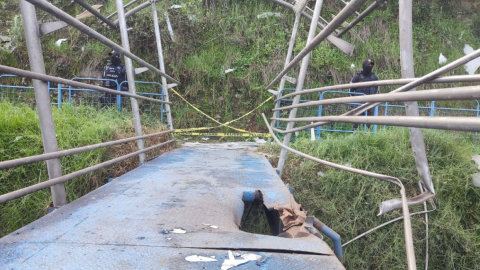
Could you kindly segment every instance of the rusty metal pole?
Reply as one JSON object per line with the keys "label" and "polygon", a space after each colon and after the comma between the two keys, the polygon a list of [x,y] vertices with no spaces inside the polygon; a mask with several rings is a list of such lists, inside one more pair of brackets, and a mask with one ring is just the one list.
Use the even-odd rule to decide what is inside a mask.
{"label": "rusty metal pole", "polygon": [[[315,6],[314,13],[312,17],[307,43],[308,45],[314,39],[316,31],[318,19],[320,15],[321,8],[324,0],[317,0]],[[296,92],[299,92],[303,90],[303,86],[306,75],[308,68],[311,53],[309,52],[302,60],[302,62],[297,82],[296,88]],[[287,149],[282,148],[277,166],[277,172],[281,177],[287,156]],[[283,143],[287,146],[289,146],[292,134],[289,133],[285,135]],[[296,118],[297,108],[295,108],[290,111],[289,118]],[[300,102],[300,95],[294,97],[293,104],[294,106]],[[290,121],[287,126],[287,130],[293,128],[295,123]]]}
{"label": "rusty metal pole", "polygon": [[[31,71],[43,74],[46,74],[41,43],[38,30],[39,28],[36,15],[35,7],[24,0],[20,0],[21,11],[24,28],[25,36]],[[58,152],[58,147],[55,130],[49,95],[47,81],[33,80],[36,103],[38,112],[43,144],[45,153]],[[62,183],[51,187],[52,198],[54,207],[59,207],[67,204],[67,198],[64,184]],[[53,179],[62,176],[62,169],[59,157],[46,161],[49,179]]]}
{"label": "rusty metal pole", "polygon": [[[116,0],[117,9],[122,43],[123,48],[130,53],[130,48],[127,30],[125,15],[123,4],[123,0]],[[134,98],[130,98],[131,102],[132,112],[134,123],[134,127],[136,136],[141,136],[143,135],[140,116],[139,111],[138,101]],[[125,64],[129,89],[129,93],[136,94],[136,90],[134,77],[134,73],[131,59],[125,56]],[[139,150],[144,150],[144,141],[140,138],[137,142],[137,146]],[[146,161],[146,157],[145,153],[139,154],[140,164],[144,163]]]}
{"label": "rusty metal pole", "polygon": [[[400,0],[399,5],[400,57],[402,78],[414,78],[413,40],[412,25],[412,0]],[[425,147],[421,128],[409,128],[411,140],[412,150],[413,150],[416,163],[417,170],[423,182],[426,186],[426,189],[432,193],[434,192],[425,151]],[[412,236],[407,237],[407,233],[405,236],[408,266],[408,269],[416,269],[416,262]],[[418,103],[416,102],[405,102],[407,116],[419,116]],[[410,90],[415,92],[415,89]]]}
{"label": "rusty metal pole", "polygon": [[[165,74],[165,69],[163,53],[161,39],[160,31],[159,27],[157,10],[156,5],[156,1],[154,0],[149,0],[151,1],[153,17],[155,35],[159,60],[159,65],[160,71],[164,72]],[[167,125],[170,130],[174,130],[172,117],[170,104],[166,104],[165,107],[167,111]],[[165,101],[169,102],[169,98],[167,82],[166,78],[163,75],[161,78],[163,89],[165,96]]]}

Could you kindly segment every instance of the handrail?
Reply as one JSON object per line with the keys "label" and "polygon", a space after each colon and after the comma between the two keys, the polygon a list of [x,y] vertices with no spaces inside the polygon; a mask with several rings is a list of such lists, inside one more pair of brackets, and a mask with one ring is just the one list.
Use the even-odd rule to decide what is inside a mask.
{"label": "handrail", "polygon": [[[447,76],[439,78],[434,79],[424,83],[428,84],[445,83],[473,82],[480,82],[480,75],[463,75],[459,76]],[[354,87],[384,86],[404,85],[409,83],[419,78],[413,78],[409,79],[404,79],[382,80],[376,81],[355,83]],[[306,89],[300,92],[291,93],[283,97],[285,98],[300,95],[318,92],[329,90],[336,90],[348,88],[352,88],[354,86],[350,83],[346,84],[343,84],[321,87],[320,88]],[[278,101],[279,99],[274,100]]]}
{"label": "handrail", "polygon": [[26,0],[35,6],[47,12],[82,32],[104,44],[118,51],[122,54],[128,57],[142,66],[147,68],[175,83],[180,84],[180,82],[161,71],[132,53],[94,30],[63,11],[57,7],[50,3],[44,0]]}
{"label": "handrail", "polygon": [[134,94],[127,92],[117,91],[106,88],[88,84],[64,79],[43,74],[33,72],[19,69],[6,66],[0,64],[0,72],[13,74],[22,77],[26,77],[30,78],[45,81],[49,81],[69,85],[76,87],[82,87],[87,89],[91,89],[114,94],[119,95],[131,97],[139,99],[147,100],[160,103],[171,104],[170,102],[163,101],[155,99],[145,97]]}
{"label": "handrail", "polygon": [[64,183],[72,179],[86,174],[124,160],[152,150],[170,143],[175,142],[175,140],[171,140],[164,142],[129,154],[104,162],[88,167],[72,173],[55,178],[33,185],[15,191],[0,195],[0,204],[16,199],[37,191],[59,184]]}
{"label": "handrail", "polygon": [[124,139],[100,143],[86,146],[53,152],[11,160],[0,162],[0,170],[5,169],[13,168],[33,163],[45,161],[51,159],[63,157],[76,154],[94,150],[106,147],[120,144],[140,139],[144,139],[170,133],[175,131],[173,130],[169,130],[156,133],[141,136],[137,136]]}

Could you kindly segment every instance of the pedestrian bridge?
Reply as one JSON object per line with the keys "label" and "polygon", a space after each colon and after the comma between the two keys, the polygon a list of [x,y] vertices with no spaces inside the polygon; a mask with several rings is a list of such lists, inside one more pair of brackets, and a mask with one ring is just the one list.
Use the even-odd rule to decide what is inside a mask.
{"label": "pedestrian bridge", "polygon": [[[294,205],[290,192],[265,157],[256,150],[256,145],[252,143],[225,143],[221,144],[187,144],[150,161],[77,200],[10,234],[0,240],[0,268],[6,269],[228,269],[221,266],[228,257],[228,250],[240,254],[252,253],[262,257],[239,265],[233,269],[251,269],[260,266],[264,269],[344,269],[332,250],[324,241],[312,234],[297,238],[289,238],[249,233],[239,230],[244,208],[244,201],[253,201],[260,193],[268,215],[275,215],[274,207]],[[193,254],[217,260],[209,262],[192,262],[185,259]],[[280,229],[273,222],[273,231]]]}

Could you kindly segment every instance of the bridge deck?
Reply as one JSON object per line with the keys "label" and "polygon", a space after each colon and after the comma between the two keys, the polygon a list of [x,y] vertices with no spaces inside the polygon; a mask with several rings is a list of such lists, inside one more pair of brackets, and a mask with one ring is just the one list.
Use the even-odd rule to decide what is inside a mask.
{"label": "bridge deck", "polygon": [[[244,207],[242,192],[260,190],[264,192],[265,205],[285,204],[289,199],[289,191],[266,159],[246,145],[230,143],[226,144],[185,146],[161,156],[118,178],[98,189],[0,240],[0,268],[15,269],[207,269],[220,269],[229,249],[242,253],[254,253],[267,258],[261,269],[344,269],[327,244],[315,237],[291,239],[248,233],[238,230]],[[191,255],[216,256],[217,262],[187,262],[185,257]],[[256,267],[255,262],[249,262],[232,269],[250,269]],[[186,230],[185,234],[163,233],[177,228]],[[217,225],[217,230],[204,224]]]}

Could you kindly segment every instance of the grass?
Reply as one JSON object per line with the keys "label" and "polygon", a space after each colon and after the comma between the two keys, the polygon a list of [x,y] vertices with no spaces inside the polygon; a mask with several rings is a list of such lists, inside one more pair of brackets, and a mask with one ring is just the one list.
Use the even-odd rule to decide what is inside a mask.
{"label": "grass", "polygon": [[[453,137],[451,133],[441,131],[425,130],[424,133],[428,160],[436,191],[435,203],[438,209],[429,215],[429,243],[430,269],[480,269],[480,228],[478,224],[480,220],[480,188],[475,188],[471,182],[471,174],[478,171],[470,158],[480,150],[470,142]],[[364,232],[391,219],[401,216],[401,212],[396,211],[377,217],[379,202],[399,197],[399,191],[396,186],[386,182],[334,169],[295,156],[290,154],[285,167],[283,178],[295,191],[294,195],[297,201],[303,205],[310,215],[314,215],[340,234],[343,242],[347,241]],[[404,183],[409,197],[419,195],[418,184],[419,180],[411,148],[407,129],[398,128],[380,132],[376,135],[336,135],[320,141],[311,142],[307,139],[298,140],[292,144],[293,148],[316,157],[341,164],[349,164],[353,167],[397,177]],[[401,221],[382,228],[367,236],[355,241],[344,248],[346,269],[405,269],[406,261],[404,242],[403,225]],[[412,220],[416,256],[419,269],[425,266],[425,221],[423,216],[414,216]],[[264,150],[278,154],[278,148],[271,146]],[[411,207],[411,212],[422,210],[422,206]],[[321,177],[317,175],[318,170],[324,172],[325,176]]]}
{"label": "grass", "polygon": [[[53,113],[58,144],[60,150],[73,148],[134,136],[132,117],[127,111],[119,112],[114,108],[108,108],[98,111],[93,108],[85,106],[75,107],[65,106],[60,110],[53,108]],[[37,112],[26,105],[14,105],[1,101],[0,106],[0,161],[25,157],[44,153]],[[50,190],[46,189],[0,205],[0,236],[7,234],[35,220],[44,215],[51,204]],[[107,182],[108,178],[114,178],[138,166],[138,158],[131,158],[114,165],[74,179],[66,183],[68,201],[72,201]],[[112,147],[99,149],[61,158],[63,174],[67,174],[137,150],[134,142],[118,145]],[[4,194],[48,179],[45,162],[41,162],[0,171],[0,194]],[[144,122],[144,133],[158,132],[166,128],[154,122]],[[146,147],[166,140],[166,136],[146,140]],[[147,157],[151,158],[158,155],[162,150],[150,152]]]}
{"label": "grass", "polygon": [[[209,8],[204,8],[201,1],[191,0],[182,1],[182,9],[168,9],[177,2],[169,0],[157,3],[167,73],[180,80],[182,84],[177,89],[191,102],[210,115],[222,122],[237,118],[258,105],[270,95],[263,87],[282,69],[293,22],[293,12],[266,0],[218,1]],[[400,78],[399,45],[398,2],[390,2],[385,10],[378,10],[353,29],[364,42],[348,34],[343,38],[355,45],[355,52],[351,58],[326,41],[312,52],[311,61],[304,88],[310,88],[348,82],[367,57],[376,61],[375,73],[382,79]],[[463,55],[464,44],[468,44],[475,48],[480,47],[480,40],[475,27],[480,17],[464,4],[473,1],[463,1],[458,6],[443,0],[430,1],[420,0],[414,7],[413,13],[414,25],[415,72],[418,77],[439,68],[438,57],[442,52],[450,62]],[[106,60],[106,54],[111,49],[72,28],[67,28],[42,37],[47,73],[65,78],[78,77],[99,77]],[[128,19],[128,24],[136,30],[129,32],[132,51],[154,65],[158,62],[150,9],[148,8]],[[175,128],[186,128],[216,125],[184,104],[178,97],[171,95]],[[10,31],[16,38],[19,47],[11,54],[5,53],[0,55],[0,60],[4,64],[22,68],[28,68],[26,48],[23,40],[21,23],[17,23]],[[254,115],[248,117],[236,124],[240,128],[245,128],[251,131],[266,131],[259,115],[274,106],[269,102]],[[86,18],[85,23],[114,41],[120,43],[118,31],[109,30],[99,24],[97,18]],[[305,45],[309,22],[302,20],[294,52],[298,53]],[[343,6],[338,2],[325,2],[321,16],[330,20],[332,14],[337,14]],[[55,2],[72,15],[84,11],[77,5],[59,1]],[[166,26],[164,12],[168,12],[174,30],[176,41],[171,40]],[[159,77],[150,71],[135,76],[137,80],[160,81]],[[98,1],[103,4],[102,13],[109,14],[116,9],[115,3],[107,1]],[[279,12],[283,16],[258,19],[257,15],[266,12]],[[447,107],[472,107],[471,103],[451,101]],[[51,16],[40,10],[39,21],[48,21]],[[445,75],[466,74],[462,66]],[[67,42],[59,48],[53,44],[60,38],[68,38]],[[380,92],[390,92],[395,87],[381,87]],[[298,67],[288,74],[292,77],[297,77]],[[225,69],[234,68],[233,72],[225,74]],[[227,132],[226,127],[215,132]],[[352,63],[356,65],[355,69],[349,68]],[[11,9],[17,4],[9,4]]]}

